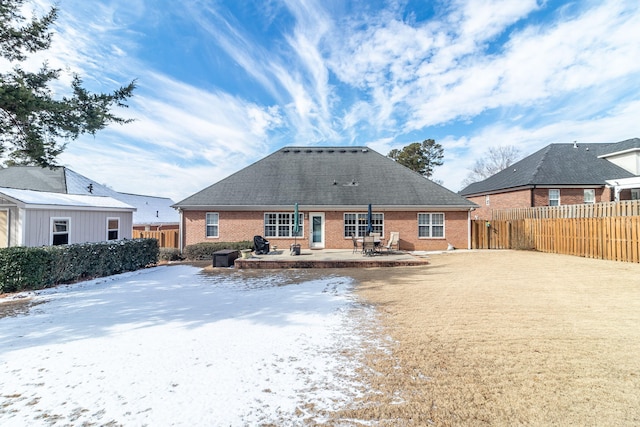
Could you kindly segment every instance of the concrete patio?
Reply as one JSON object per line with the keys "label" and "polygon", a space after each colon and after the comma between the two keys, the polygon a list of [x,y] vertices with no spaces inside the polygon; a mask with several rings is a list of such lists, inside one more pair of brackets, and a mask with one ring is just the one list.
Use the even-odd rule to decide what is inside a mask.
{"label": "concrete patio", "polygon": [[409,266],[429,264],[427,252],[384,251],[368,256],[358,252],[354,253],[351,249],[320,249],[316,250],[302,249],[299,255],[292,255],[288,249],[284,250],[279,248],[266,254],[256,255],[252,253],[251,257],[247,259],[239,258],[235,260],[235,268],[242,269],[269,269],[292,268],[356,268]]}

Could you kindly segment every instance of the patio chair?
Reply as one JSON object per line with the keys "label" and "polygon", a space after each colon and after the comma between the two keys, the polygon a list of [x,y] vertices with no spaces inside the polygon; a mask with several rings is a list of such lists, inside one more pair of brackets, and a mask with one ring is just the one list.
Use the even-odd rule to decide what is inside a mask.
{"label": "patio chair", "polygon": [[354,234],[352,233],[351,232],[351,236],[353,243],[353,252],[351,253],[357,253],[358,251],[358,242]]}
{"label": "patio chair", "polygon": [[381,233],[374,232],[370,232],[372,233],[368,234],[374,238],[374,250],[378,251],[380,249],[381,239]]}
{"label": "patio chair", "polygon": [[374,254],[375,250],[375,240],[373,236],[366,236],[364,237],[363,238],[363,254],[366,255],[370,256]]}
{"label": "patio chair", "polygon": [[387,244],[384,248],[388,251],[387,252],[391,251],[394,245],[397,246],[397,250],[399,250],[399,232],[390,232],[390,235],[389,240]]}

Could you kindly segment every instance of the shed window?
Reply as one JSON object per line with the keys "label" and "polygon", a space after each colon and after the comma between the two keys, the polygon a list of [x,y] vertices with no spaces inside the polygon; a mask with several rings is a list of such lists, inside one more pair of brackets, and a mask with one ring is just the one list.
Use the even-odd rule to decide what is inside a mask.
{"label": "shed window", "polygon": [[[368,223],[368,213],[344,213],[344,237],[349,239],[352,235],[356,237],[363,237],[367,235]],[[384,236],[384,213],[372,213],[372,233],[378,233],[382,236]]]}
{"label": "shed window", "polygon": [[70,219],[68,218],[51,218],[51,245],[64,245],[69,243]]}
{"label": "shed window", "polygon": [[299,213],[298,219],[299,223],[299,229],[298,233],[294,233],[295,219],[294,213],[265,213],[264,218],[264,237],[300,237],[304,235],[303,228],[303,213]]}
{"label": "shed window", "polygon": [[444,238],[444,213],[418,213],[418,238]]}
{"label": "shed window", "polygon": [[211,238],[219,237],[219,213],[206,213],[206,237]]}
{"label": "shed window", "polygon": [[108,218],[107,221],[107,240],[118,240],[119,236],[119,218]]}

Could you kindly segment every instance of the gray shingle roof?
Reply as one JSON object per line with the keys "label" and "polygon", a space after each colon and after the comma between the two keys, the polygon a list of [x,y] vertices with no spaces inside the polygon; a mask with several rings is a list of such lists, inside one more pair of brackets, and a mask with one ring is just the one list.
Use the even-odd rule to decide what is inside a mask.
{"label": "gray shingle roof", "polygon": [[0,168],[0,187],[75,195],[101,196],[113,198],[137,208],[133,215],[133,225],[152,224],[166,224],[179,222],[179,213],[170,206],[175,202],[168,198],[120,193],[104,185],[98,183],[66,167],[59,167],[51,169],[34,166],[14,166],[6,168]]}
{"label": "gray shingle roof", "polygon": [[628,150],[632,144],[640,149],[640,140],[636,139],[610,144],[577,144],[577,148],[572,144],[551,144],[482,181],[470,184],[459,193],[463,196],[467,196],[536,185],[592,185],[596,186],[605,185],[607,179],[629,178],[635,175],[603,158],[597,158],[602,154],[621,151],[621,146]]}
{"label": "gray shingle roof", "polygon": [[297,203],[308,206],[365,206],[370,203],[379,207],[419,207],[432,206],[468,209],[476,205],[390,159],[366,147],[285,147],[174,205],[181,208],[228,207],[254,207],[275,206],[290,207]]}

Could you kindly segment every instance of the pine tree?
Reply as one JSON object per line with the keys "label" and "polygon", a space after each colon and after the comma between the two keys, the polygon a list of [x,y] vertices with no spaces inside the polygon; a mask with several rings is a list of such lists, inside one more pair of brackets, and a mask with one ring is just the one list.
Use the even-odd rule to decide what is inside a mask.
{"label": "pine tree", "polygon": [[25,71],[20,65],[30,54],[49,49],[52,39],[51,27],[57,17],[58,8],[52,7],[46,15],[28,20],[19,12],[26,0],[0,0],[0,56],[12,65],[11,71],[0,73],[0,156],[9,165],[27,165],[54,166],[57,158],[64,150],[68,142],[84,134],[94,134],[111,123],[125,124],[131,121],[117,116],[111,112],[113,107],[127,107],[126,100],[131,97],[135,86],[135,80],[111,93],[91,93],[84,88],[80,76],[74,74],[71,86],[71,95],[55,99],[50,86],[59,78],[61,70],[49,68],[46,61],[37,72]]}

